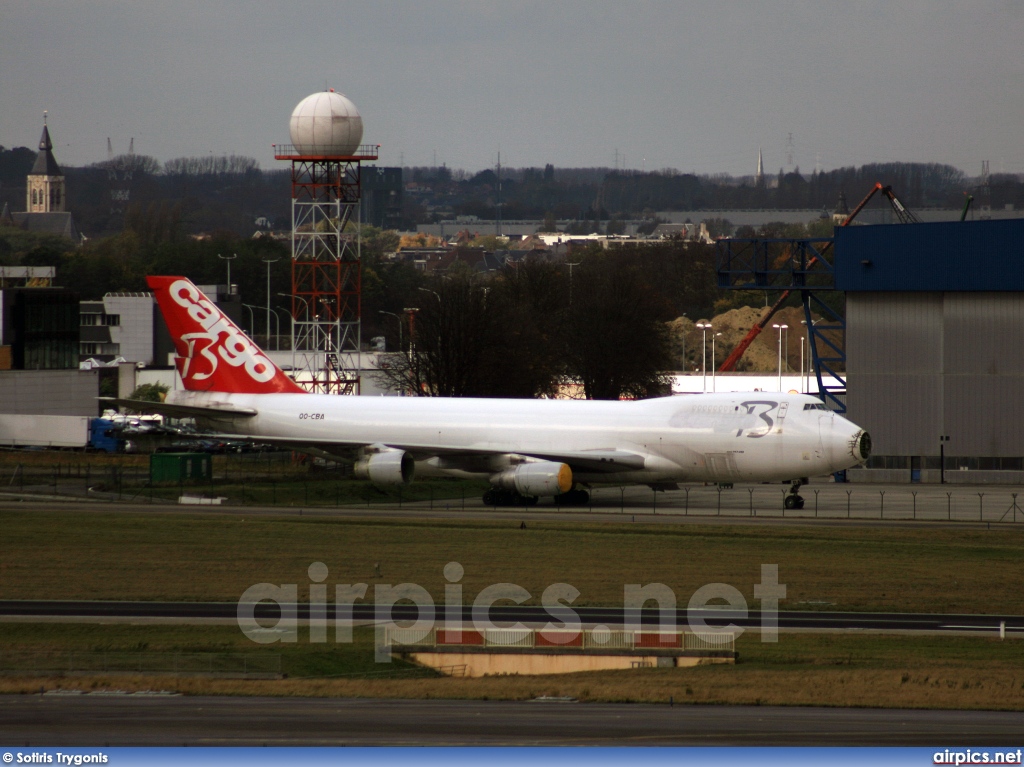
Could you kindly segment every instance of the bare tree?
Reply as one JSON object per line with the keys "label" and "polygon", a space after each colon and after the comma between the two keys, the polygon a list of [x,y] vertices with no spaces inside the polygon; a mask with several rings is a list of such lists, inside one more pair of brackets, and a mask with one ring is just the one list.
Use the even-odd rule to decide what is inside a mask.
{"label": "bare tree", "polygon": [[422,396],[478,396],[484,393],[482,384],[483,372],[482,358],[485,354],[490,333],[490,319],[486,310],[486,292],[468,276],[434,282],[433,288],[422,288],[424,295],[412,322],[409,346],[399,355],[395,355],[377,376],[389,388]]}
{"label": "bare tree", "polygon": [[568,312],[565,340],[565,357],[568,374],[582,382],[586,398],[593,399],[643,398],[663,393],[665,386],[663,371],[672,368],[671,343],[666,325],[665,306],[657,291],[648,284],[638,266],[626,259],[612,255],[590,255],[574,276],[574,300]]}

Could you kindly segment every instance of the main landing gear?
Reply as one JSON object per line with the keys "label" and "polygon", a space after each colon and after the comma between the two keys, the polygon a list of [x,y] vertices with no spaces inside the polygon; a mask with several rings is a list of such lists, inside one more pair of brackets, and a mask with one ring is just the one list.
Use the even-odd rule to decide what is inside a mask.
{"label": "main landing gear", "polygon": [[514,490],[507,490],[499,488],[492,488],[485,492],[482,499],[484,504],[489,506],[502,507],[515,506],[519,507],[532,506],[537,504],[538,500],[537,496],[524,496]]}
{"label": "main landing gear", "polygon": [[[523,507],[536,505],[539,499],[535,496],[525,496],[514,490],[508,490],[500,488],[491,488],[483,494],[483,503],[488,506],[501,507]],[[577,506],[586,505],[590,500],[589,492],[579,489],[574,489],[565,493],[554,496],[553,500],[557,506]]]}
{"label": "main landing gear", "polygon": [[559,506],[580,506],[588,504],[590,500],[590,495],[588,491],[580,489],[573,489],[565,493],[554,496],[555,504]]}
{"label": "main landing gear", "polygon": [[803,478],[792,481],[791,490],[784,500],[784,509],[794,509],[798,510],[804,508],[804,501],[803,497],[799,495],[799,491],[802,486],[808,482],[808,478]]}

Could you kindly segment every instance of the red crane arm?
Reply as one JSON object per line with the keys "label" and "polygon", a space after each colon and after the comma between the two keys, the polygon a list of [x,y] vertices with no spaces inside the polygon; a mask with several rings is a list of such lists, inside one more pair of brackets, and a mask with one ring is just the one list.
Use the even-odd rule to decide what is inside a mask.
{"label": "red crane arm", "polygon": [[[747,349],[767,325],[788,298],[792,291],[785,290],[764,316],[757,322],[723,362],[718,372],[731,372]],[[877,192],[885,189],[881,183],[876,183],[874,187],[847,217],[840,226],[846,227],[861,211]],[[809,270],[818,261],[818,256],[814,256],[806,263]],[[830,244],[821,250],[822,255],[832,246]]]}

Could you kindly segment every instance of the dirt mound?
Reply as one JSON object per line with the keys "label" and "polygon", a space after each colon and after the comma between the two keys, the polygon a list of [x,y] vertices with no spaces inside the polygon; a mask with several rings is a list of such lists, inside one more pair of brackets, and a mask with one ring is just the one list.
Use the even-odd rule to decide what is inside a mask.
{"label": "dirt mound", "polygon": [[[685,351],[686,369],[692,372],[700,370],[703,362],[702,342],[706,342],[707,366],[712,369],[712,355],[714,351],[714,366],[718,368],[769,308],[745,306],[733,309],[708,319],[702,318],[696,321],[681,317],[667,323],[677,358],[682,358]],[[783,372],[795,372],[800,370],[801,337],[806,338],[806,327],[802,324],[804,316],[802,307],[788,307],[778,311],[766,327],[749,346],[735,368],[736,372],[758,372],[773,373],[778,370],[779,330],[771,325],[788,325],[782,337]],[[711,323],[712,328],[705,331],[695,326],[699,323]],[[805,346],[806,364],[810,365],[809,352]]]}

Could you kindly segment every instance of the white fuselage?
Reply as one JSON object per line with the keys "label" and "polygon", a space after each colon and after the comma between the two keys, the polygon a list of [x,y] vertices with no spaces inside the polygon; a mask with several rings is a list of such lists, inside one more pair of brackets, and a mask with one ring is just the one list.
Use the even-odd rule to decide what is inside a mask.
{"label": "white fuselage", "polygon": [[[416,397],[358,397],[300,394],[231,394],[216,392],[177,392],[167,401],[182,404],[209,405],[213,403],[257,410],[257,416],[230,420],[230,431],[259,439],[302,440],[308,443],[347,447],[378,446],[409,451],[417,461],[417,474],[489,475],[525,458],[556,460],[590,451],[618,451],[638,457],[629,466],[613,472],[575,470],[575,479],[580,482],[659,483],[694,481],[777,481],[826,474],[861,464],[860,441],[864,432],[848,420],[824,409],[819,399],[807,395],[758,392],[693,395],[633,401],[455,399]],[[221,432],[227,430],[224,420],[213,423]]]}

